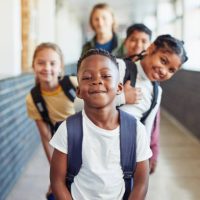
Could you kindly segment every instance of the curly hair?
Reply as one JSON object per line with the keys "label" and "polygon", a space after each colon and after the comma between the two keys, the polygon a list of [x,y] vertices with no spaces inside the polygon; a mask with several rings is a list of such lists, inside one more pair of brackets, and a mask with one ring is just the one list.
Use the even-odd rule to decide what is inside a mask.
{"label": "curly hair", "polygon": [[91,49],[89,50],[81,57],[80,58],[78,61],[77,66],[77,73],[78,73],[80,66],[83,60],[88,57],[94,55],[100,55],[104,56],[108,58],[116,65],[117,69],[119,69],[119,67],[115,56],[111,54],[107,51],[103,49]]}

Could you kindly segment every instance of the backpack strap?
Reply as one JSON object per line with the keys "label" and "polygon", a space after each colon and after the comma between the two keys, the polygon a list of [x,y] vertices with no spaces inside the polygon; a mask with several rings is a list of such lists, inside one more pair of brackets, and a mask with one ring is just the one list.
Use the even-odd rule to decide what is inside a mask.
{"label": "backpack strap", "polygon": [[124,60],[126,67],[125,75],[124,80],[124,85],[126,81],[129,80],[131,81],[131,86],[134,87],[135,87],[137,74],[137,68],[135,63],[130,60],[130,59],[127,58],[125,59]]}
{"label": "backpack strap", "polygon": [[66,96],[67,96],[73,103],[76,96],[76,89],[72,83],[69,77],[70,76],[65,75],[59,82]]}
{"label": "backpack strap", "polygon": [[125,193],[123,199],[127,200],[131,192],[133,185],[133,176],[136,165],[136,135],[137,130],[136,119],[132,116],[119,109],[120,117],[120,144],[121,160],[121,164],[124,175],[125,187]]}
{"label": "backpack strap", "polygon": [[43,120],[50,128],[50,130],[53,137],[54,131],[54,126],[52,122],[49,117],[49,114],[47,109],[46,104],[41,94],[41,92],[39,84],[37,85],[31,89],[31,92],[32,98],[35,104],[37,109],[41,116]]}
{"label": "backpack strap", "polygon": [[155,82],[152,82],[153,86],[153,97],[151,102],[151,106],[150,106],[149,110],[144,113],[143,114],[142,118],[139,120],[143,123],[143,125],[148,116],[156,105],[157,104],[158,94],[158,86],[159,86],[157,81],[153,81]]}
{"label": "backpack strap", "polygon": [[132,61],[134,57],[134,62],[139,61],[137,60],[142,60],[144,58],[144,54],[146,51],[147,50],[143,50],[141,53],[137,54],[133,54],[127,57],[124,58],[127,59],[128,59]]}
{"label": "backpack strap", "polygon": [[83,135],[82,116],[82,112],[79,112],[67,118],[66,123],[67,127],[68,139],[67,137],[68,142],[68,146],[67,165],[67,179],[66,181],[69,191],[71,191],[71,184],[73,183],[74,179],[74,178],[78,173],[81,167],[82,163],[82,145]]}

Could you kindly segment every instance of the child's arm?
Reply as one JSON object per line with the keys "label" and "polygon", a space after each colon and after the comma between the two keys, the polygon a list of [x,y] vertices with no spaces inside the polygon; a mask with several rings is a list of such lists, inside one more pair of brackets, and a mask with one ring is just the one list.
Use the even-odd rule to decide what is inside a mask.
{"label": "child's arm", "polygon": [[135,171],[134,176],[134,186],[132,191],[129,197],[129,200],[144,200],[147,192],[148,187],[149,171],[149,162],[148,160],[144,160],[146,161],[137,162]]}
{"label": "child's arm", "polygon": [[53,153],[51,164],[50,173],[50,178],[52,191],[56,198],[56,200],[72,200],[71,194],[70,193],[67,188],[65,183],[67,170],[67,158],[66,154],[61,152],[56,149],[55,149]]}
{"label": "child's arm", "polygon": [[144,200],[147,192],[148,187],[149,171],[149,159],[152,155],[152,153],[149,146],[149,142],[147,136],[146,129],[143,124],[139,121],[137,121],[137,131],[136,150],[136,166],[134,176],[134,186],[132,191],[129,197],[129,200]]}
{"label": "child's arm", "polygon": [[160,127],[160,109],[159,109],[156,115],[156,117],[154,121],[154,124],[151,135],[150,147],[152,151],[153,155],[150,159],[150,174],[154,173],[157,165],[157,161],[159,152],[159,143]]}
{"label": "child's arm", "polygon": [[44,150],[46,155],[49,162],[50,163],[52,155],[53,149],[49,144],[49,142],[51,138],[51,133],[49,128],[46,123],[45,123],[40,115],[40,114],[37,109],[34,102],[33,101],[31,94],[29,93],[26,97],[26,99],[27,113],[30,118],[34,120],[37,126],[41,139]]}
{"label": "child's arm", "polygon": [[43,147],[46,155],[49,162],[50,164],[51,160],[53,149],[49,144],[49,142],[51,138],[51,134],[50,130],[47,125],[43,120],[37,120],[35,121],[39,131]]}

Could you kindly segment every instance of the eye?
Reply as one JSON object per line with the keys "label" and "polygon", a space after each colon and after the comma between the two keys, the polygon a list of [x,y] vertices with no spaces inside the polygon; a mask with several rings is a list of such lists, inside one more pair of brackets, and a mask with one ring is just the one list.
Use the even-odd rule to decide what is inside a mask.
{"label": "eye", "polygon": [[93,19],[95,20],[93,21],[98,22],[99,21],[99,17],[97,17]]}
{"label": "eye", "polygon": [[162,57],[160,59],[162,64],[165,65],[167,64],[167,59]]}
{"label": "eye", "polygon": [[83,75],[82,80],[90,80],[91,78],[91,76],[84,76]]}
{"label": "eye", "polygon": [[102,78],[107,79],[113,77],[109,74],[104,74],[103,73]]}
{"label": "eye", "polygon": [[51,61],[50,64],[51,66],[55,66],[56,65],[56,61]]}
{"label": "eye", "polygon": [[37,64],[40,65],[44,65],[46,63],[43,61],[38,61]]}
{"label": "eye", "polygon": [[175,73],[176,71],[176,69],[174,68],[169,68],[169,72],[171,73]]}
{"label": "eye", "polygon": [[145,44],[149,41],[146,40],[142,40],[142,43]]}
{"label": "eye", "polygon": [[134,38],[130,38],[130,42],[136,42],[137,40],[133,37]]}

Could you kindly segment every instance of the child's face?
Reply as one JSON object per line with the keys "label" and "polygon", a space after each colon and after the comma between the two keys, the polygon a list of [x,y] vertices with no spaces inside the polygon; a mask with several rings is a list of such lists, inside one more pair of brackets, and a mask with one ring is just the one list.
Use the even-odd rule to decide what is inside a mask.
{"label": "child's face", "polygon": [[94,13],[93,14],[92,18],[92,22],[91,22],[95,32],[98,34],[100,34],[110,32],[112,31],[113,22],[113,18],[111,13],[108,10],[104,9],[96,9]]}
{"label": "child's face", "polygon": [[77,90],[77,96],[85,101],[85,106],[89,107],[98,108],[103,108],[107,106],[113,105],[116,106],[114,100],[117,94],[119,94],[122,90],[122,84],[119,83],[119,73],[117,68],[113,62],[108,58],[104,56],[100,55],[92,55],[90,56],[85,58],[82,62],[80,68],[78,72],[78,78],[79,86]]}
{"label": "child's face", "polygon": [[152,81],[164,81],[169,79],[177,72],[181,65],[181,61],[180,57],[176,54],[168,51],[165,51],[162,49],[155,50],[155,45],[153,44],[148,48],[147,53],[147,54],[141,62],[143,69],[148,78]]}
{"label": "child's face", "polygon": [[150,40],[149,35],[144,32],[137,31],[133,31],[133,33],[126,39],[125,44],[124,44],[127,51],[127,56],[131,56],[132,55],[141,53],[142,51],[147,49],[147,48],[150,44]]}
{"label": "child's face", "polygon": [[58,80],[58,77],[61,72],[61,61],[60,57],[57,53],[57,52],[49,48],[45,48],[47,49],[40,50],[36,55],[33,65],[34,71],[36,76],[39,80],[40,83],[45,82],[54,82]]}

